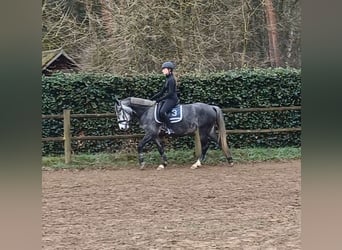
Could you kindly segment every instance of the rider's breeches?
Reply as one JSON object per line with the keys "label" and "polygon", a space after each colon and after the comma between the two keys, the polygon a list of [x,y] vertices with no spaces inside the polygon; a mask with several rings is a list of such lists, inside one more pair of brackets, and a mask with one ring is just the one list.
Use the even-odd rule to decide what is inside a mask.
{"label": "rider's breeches", "polygon": [[177,103],[177,100],[169,99],[165,99],[167,100],[164,100],[161,108],[160,109],[160,114],[161,118],[166,124],[169,128],[170,122],[168,116],[168,114]]}

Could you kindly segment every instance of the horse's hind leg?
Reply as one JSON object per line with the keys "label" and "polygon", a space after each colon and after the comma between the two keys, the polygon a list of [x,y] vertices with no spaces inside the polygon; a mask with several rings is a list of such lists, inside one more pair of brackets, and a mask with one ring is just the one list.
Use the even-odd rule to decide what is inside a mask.
{"label": "horse's hind leg", "polygon": [[200,136],[201,150],[201,154],[198,159],[191,167],[191,169],[195,169],[202,165],[202,163],[205,159],[206,153],[209,147],[209,141],[208,136],[201,133]]}
{"label": "horse's hind leg", "polygon": [[232,166],[233,166],[233,159],[230,153],[230,152],[229,148],[227,153],[223,150],[221,145],[218,140],[218,136],[215,132],[215,131],[214,127],[213,127],[209,134],[209,136],[213,141],[219,145],[219,146],[223,151],[227,160],[229,165]]}
{"label": "horse's hind leg", "polygon": [[201,138],[202,151],[201,158],[200,156],[200,161],[203,162],[205,160],[207,151],[208,151],[209,147],[209,140],[207,136],[205,136],[202,140]]}

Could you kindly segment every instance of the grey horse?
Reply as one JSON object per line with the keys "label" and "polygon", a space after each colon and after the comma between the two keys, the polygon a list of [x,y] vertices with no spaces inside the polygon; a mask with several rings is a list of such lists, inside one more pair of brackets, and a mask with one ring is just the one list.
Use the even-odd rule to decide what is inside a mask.
{"label": "grey horse", "polygon": [[[187,104],[181,105],[181,112],[183,118],[179,121],[171,124],[175,133],[170,136],[177,136],[194,135],[198,131],[201,144],[201,152],[198,159],[192,166],[193,169],[199,167],[205,158],[209,145],[210,139],[218,143],[227,159],[229,166],[233,166],[233,160],[227,144],[225,125],[222,111],[218,106],[210,105],[197,102],[199,103]],[[129,127],[129,123],[134,115],[138,118],[140,126],[145,132],[143,139],[139,142],[138,147],[139,160],[140,168],[143,169],[145,165],[143,150],[144,146],[149,142],[153,141],[156,145],[162,159],[162,163],[158,167],[158,169],[163,169],[168,163],[161,140],[161,136],[165,135],[163,132],[163,125],[156,117],[156,102],[151,100],[133,97],[128,97],[121,100],[115,98],[115,110],[120,130],[127,130]],[[215,131],[216,127],[218,131],[217,135]]]}

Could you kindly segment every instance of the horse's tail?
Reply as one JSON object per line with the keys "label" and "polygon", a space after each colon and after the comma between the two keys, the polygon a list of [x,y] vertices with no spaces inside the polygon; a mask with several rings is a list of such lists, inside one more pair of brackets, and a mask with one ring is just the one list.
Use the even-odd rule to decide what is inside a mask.
{"label": "horse's tail", "polygon": [[218,141],[221,148],[227,158],[231,158],[231,156],[228,148],[226,136],[226,132],[224,118],[222,110],[219,107],[215,106],[214,105],[214,109],[216,113],[216,121],[218,128]]}

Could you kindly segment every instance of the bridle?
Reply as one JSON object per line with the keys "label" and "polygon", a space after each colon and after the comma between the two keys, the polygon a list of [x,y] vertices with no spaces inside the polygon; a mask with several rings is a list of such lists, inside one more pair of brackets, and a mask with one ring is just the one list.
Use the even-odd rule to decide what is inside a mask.
{"label": "bridle", "polygon": [[125,123],[124,125],[126,128],[127,129],[129,125],[130,117],[131,114],[129,110],[130,109],[129,107],[125,108],[123,106],[120,101],[115,107],[117,118],[118,116],[118,120],[117,121],[119,125]]}
{"label": "bridle", "polygon": [[118,123],[129,122],[128,113],[124,108],[122,108],[121,104],[120,107],[117,107],[117,114],[122,112],[122,118],[124,119],[118,120]]}

